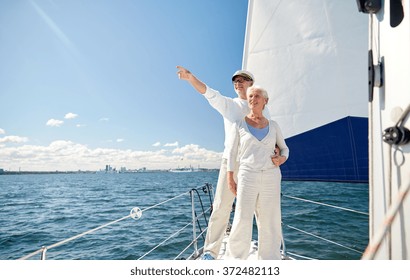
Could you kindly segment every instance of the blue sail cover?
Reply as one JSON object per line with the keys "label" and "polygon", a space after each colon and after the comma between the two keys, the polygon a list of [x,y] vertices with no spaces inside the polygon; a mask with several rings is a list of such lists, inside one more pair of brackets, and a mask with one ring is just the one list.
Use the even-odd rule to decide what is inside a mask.
{"label": "blue sail cover", "polygon": [[363,117],[347,117],[304,133],[286,139],[286,142],[291,152],[289,159],[281,168],[283,180],[326,181],[357,182],[368,182],[368,119]]}

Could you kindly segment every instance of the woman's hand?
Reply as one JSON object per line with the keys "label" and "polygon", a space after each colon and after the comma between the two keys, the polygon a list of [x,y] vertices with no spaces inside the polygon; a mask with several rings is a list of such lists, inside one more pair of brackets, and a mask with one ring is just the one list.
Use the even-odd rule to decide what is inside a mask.
{"label": "woman's hand", "polygon": [[232,171],[228,171],[227,173],[228,187],[231,192],[236,196],[237,194],[237,184],[234,179],[233,173]]}
{"label": "woman's hand", "polygon": [[275,156],[271,156],[272,163],[277,167],[278,167],[283,164],[286,160],[286,157],[282,156],[281,156],[273,155]]}

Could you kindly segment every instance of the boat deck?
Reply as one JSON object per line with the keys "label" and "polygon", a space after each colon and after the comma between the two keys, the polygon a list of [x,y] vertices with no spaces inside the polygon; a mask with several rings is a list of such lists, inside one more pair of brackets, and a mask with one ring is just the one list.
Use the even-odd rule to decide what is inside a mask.
{"label": "boat deck", "polygon": [[[218,256],[215,260],[226,260],[226,254],[227,244],[229,236],[230,235],[226,234],[225,235],[222,242],[220,251]],[[252,240],[248,257],[246,260],[258,260],[257,255],[258,249],[258,245],[256,240]],[[200,260],[203,253],[203,248],[201,248],[198,256],[194,257],[194,255],[191,255],[190,260]],[[288,256],[281,251],[282,256],[282,260],[294,260],[294,259]]]}

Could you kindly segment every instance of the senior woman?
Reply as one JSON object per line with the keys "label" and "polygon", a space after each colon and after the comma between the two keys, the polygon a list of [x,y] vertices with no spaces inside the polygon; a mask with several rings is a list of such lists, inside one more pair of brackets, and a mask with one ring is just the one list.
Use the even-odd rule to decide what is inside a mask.
{"label": "senior woman", "polygon": [[[247,89],[247,99],[251,111],[246,117],[235,125],[232,132],[234,136],[230,144],[228,162],[228,185],[230,189],[237,197],[236,208],[232,228],[228,242],[227,253],[227,259],[247,259],[249,253],[252,236],[253,216],[256,212],[258,231],[258,259],[281,259],[280,250],[282,233],[281,226],[281,207],[280,203],[281,183],[281,174],[279,166],[285,162],[289,155],[289,150],[282,135],[281,130],[277,123],[264,117],[262,112],[268,101],[268,95],[266,90],[258,86],[252,86]],[[236,182],[234,176],[235,164],[240,164]],[[275,155],[275,144],[280,148],[280,155]]]}

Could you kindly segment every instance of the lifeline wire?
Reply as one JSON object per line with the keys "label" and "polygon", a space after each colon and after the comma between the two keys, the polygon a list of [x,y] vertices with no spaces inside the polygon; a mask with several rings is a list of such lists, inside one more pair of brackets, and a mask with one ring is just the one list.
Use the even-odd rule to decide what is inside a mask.
{"label": "lifeline wire", "polygon": [[346,211],[348,211],[361,214],[363,215],[367,215],[368,216],[370,214],[363,212],[346,208],[341,207],[328,204],[317,202],[305,199],[300,198],[287,195],[282,195],[285,197],[291,198],[294,199],[312,203],[325,206],[334,208]]}
{"label": "lifeline wire", "polygon": [[[53,244],[49,246],[45,246],[40,249],[25,256],[19,259],[20,260],[24,260],[29,258],[37,254],[46,250],[60,246],[66,243],[79,238],[86,235],[94,232],[101,229],[131,217],[133,216],[130,214],[121,218],[102,225],[93,229],[74,236],[69,238]],[[177,196],[157,204],[140,211],[143,212],[153,208],[170,201],[180,197],[187,194],[189,192],[185,192]]]}
{"label": "lifeline wire", "polygon": [[303,233],[314,237],[325,241],[331,243],[349,250],[354,251],[358,253],[362,253],[362,251],[359,251],[355,249],[351,248],[336,242],[330,240],[319,236],[308,232],[304,231],[292,226],[286,225],[284,226],[288,226],[286,227],[299,231]]}

